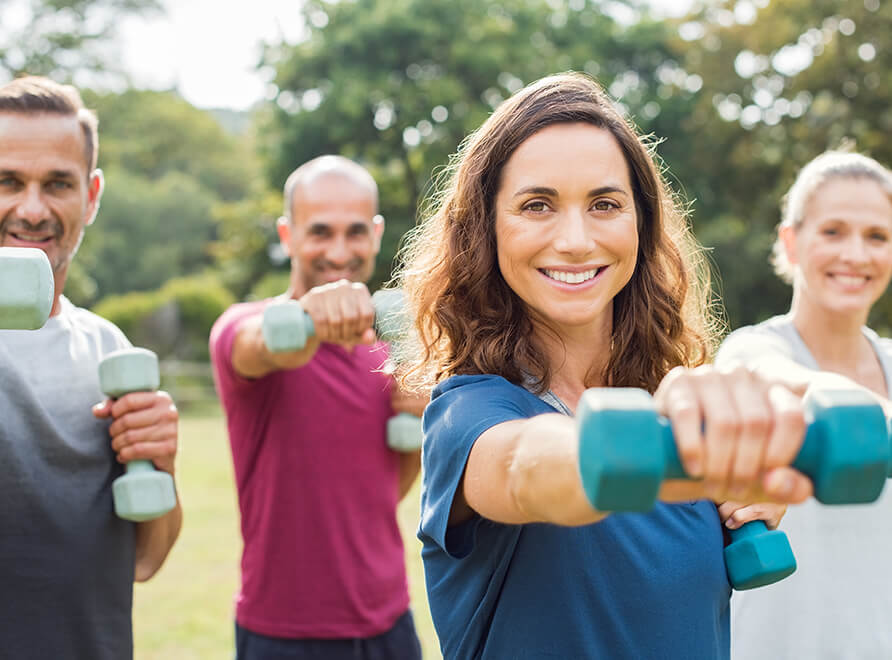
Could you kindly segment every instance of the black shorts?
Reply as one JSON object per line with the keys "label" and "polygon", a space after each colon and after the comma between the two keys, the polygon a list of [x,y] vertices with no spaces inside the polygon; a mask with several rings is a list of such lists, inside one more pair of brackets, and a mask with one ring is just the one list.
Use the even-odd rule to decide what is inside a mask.
{"label": "black shorts", "polygon": [[271,637],[252,632],[235,623],[236,660],[421,660],[421,648],[415,630],[411,612],[408,611],[398,619],[393,627],[380,635],[368,638],[336,639],[286,639]]}

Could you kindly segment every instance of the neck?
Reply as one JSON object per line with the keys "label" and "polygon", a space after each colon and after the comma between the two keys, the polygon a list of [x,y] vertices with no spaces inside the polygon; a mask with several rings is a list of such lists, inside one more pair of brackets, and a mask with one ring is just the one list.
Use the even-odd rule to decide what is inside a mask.
{"label": "neck", "polygon": [[594,329],[590,326],[582,327],[561,328],[556,332],[534,321],[534,332],[538,343],[552,368],[550,388],[573,412],[583,391],[589,386],[602,386],[606,383],[586,383],[586,377],[592,373],[599,374],[605,366],[609,358],[612,333],[612,314],[605,313]]}
{"label": "neck", "polygon": [[50,313],[50,317],[57,316],[61,311],[61,305],[60,300],[63,293],[66,280],[68,267],[67,266],[53,273],[54,279],[54,291],[52,308]]}
{"label": "neck", "polygon": [[867,318],[867,311],[855,313],[838,313],[816,305],[796,287],[790,309],[794,325],[813,355],[822,367],[830,367],[834,365],[855,364],[863,355],[865,348],[869,348],[864,337],[862,330]]}

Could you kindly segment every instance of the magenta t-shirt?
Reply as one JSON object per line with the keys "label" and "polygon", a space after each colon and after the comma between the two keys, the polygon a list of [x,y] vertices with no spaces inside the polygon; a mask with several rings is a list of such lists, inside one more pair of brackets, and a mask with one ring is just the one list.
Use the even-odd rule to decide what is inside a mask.
{"label": "magenta t-shirt", "polygon": [[269,301],[235,304],[216,321],[209,338],[216,385],[226,413],[237,486],[244,546],[241,565],[242,583],[236,602],[236,621],[245,628],[264,635],[288,638],[347,638],[376,636],[389,629],[409,607],[404,551],[396,517],[399,494],[399,455],[386,446],[386,420],[394,414],[390,402],[391,378],[379,371],[386,357],[385,345],[359,346],[350,351],[334,344],[322,344],[310,363],[297,369],[275,372],[257,380],[242,379],[232,368],[231,351],[240,320],[261,310]]}

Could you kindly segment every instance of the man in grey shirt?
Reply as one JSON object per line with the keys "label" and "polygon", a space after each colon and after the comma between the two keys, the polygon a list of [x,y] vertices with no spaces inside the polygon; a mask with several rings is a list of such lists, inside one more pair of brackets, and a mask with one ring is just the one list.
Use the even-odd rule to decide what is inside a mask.
{"label": "man in grey shirt", "polygon": [[97,169],[97,122],[74,88],[33,77],[19,79],[0,87],[0,246],[40,248],[45,252],[53,269],[55,289],[51,317],[40,331],[0,330],[0,586],[0,657],[120,660],[133,657],[131,618],[133,580],[148,580],[162,564],[180,531],[181,506],[154,520],[134,524],[115,517],[111,486],[129,460],[146,459],[173,475],[178,439],[178,414],[169,396],[161,392],[134,393],[106,401],[99,387],[98,362],[110,352],[130,344],[114,325],[70,303],[62,294],[68,269],[86,228],[95,218],[103,186],[102,172]]}

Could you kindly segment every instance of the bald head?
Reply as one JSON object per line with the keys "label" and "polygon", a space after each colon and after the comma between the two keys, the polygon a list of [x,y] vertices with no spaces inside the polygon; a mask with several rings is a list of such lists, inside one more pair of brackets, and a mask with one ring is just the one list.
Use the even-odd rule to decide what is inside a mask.
{"label": "bald head", "polygon": [[284,186],[284,215],[292,222],[296,204],[300,204],[305,195],[305,191],[322,180],[336,182],[353,189],[357,192],[364,191],[372,198],[377,213],[378,193],[377,184],[369,172],[362,166],[344,157],[335,155],[324,155],[306,162],[291,173]]}
{"label": "bald head", "polygon": [[291,258],[292,270],[291,291],[298,296],[314,287],[343,279],[358,282],[367,282],[374,270],[375,257],[379,251],[384,222],[378,212],[378,193],[375,181],[366,169],[348,159],[337,156],[324,156],[310,161],[293,172],[285,185],[285,215],[279,219],[277,227],[282,245]]}

